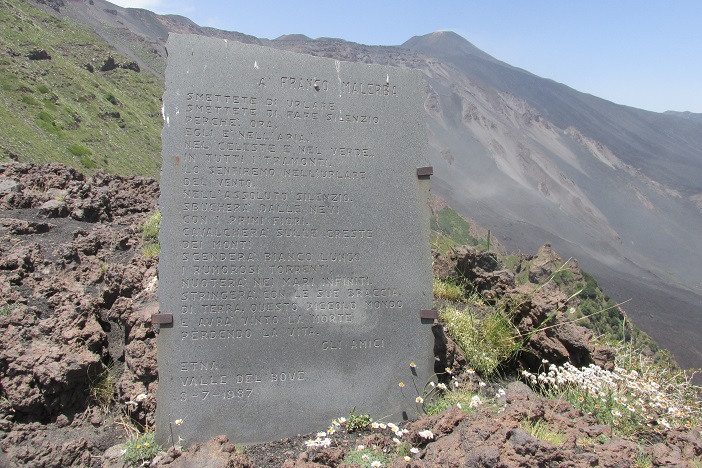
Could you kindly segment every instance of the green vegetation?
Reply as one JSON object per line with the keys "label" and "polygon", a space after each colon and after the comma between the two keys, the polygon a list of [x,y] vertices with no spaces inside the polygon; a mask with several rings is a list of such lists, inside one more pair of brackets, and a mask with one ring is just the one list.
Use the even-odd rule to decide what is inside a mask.
{"label": "green vegetation", "polygon": [[[568,271],[568,262],[555,269],[542,284],[534,286],[529,292],[510,298],[490,301],[483,298],[478,294],[473,294],[467,298],[467,304],[464,308],[446,305],[439,310],[439,315],[449,335],[462,349],[470,366],[485,377],[491,377],[516,356],[524,347],[530,336],[522,336],[513,321],[516,313],[524,303],[540,289],[553,282],[564,272]],[[548,321],[559,311],[554,311],[533,334],[548,326]],[[567,302],[577,295],[577,291],[571,294]]]}
{"label": "green vegetation", "polygon": [[129,440],[124,446],[125,452],[122,457],[122,461],[133,466],[141,466],[155,457],[162,449],[155,441],[153,432],[147,432]]}
{"label": "green vegetation", "polygon": [[439,310],[440,317],[446,328],[449,335],[463,351],[470,366],[482,375],[487,376],[493,375],[522,348],[522,341],[518,331],[511,321],[509,311],[505,310],[500,307],[475,308],[469,307],[463,310],[450,306],[445,306]]}
{"label": "green vegetation", "polygon": [[590,414],[600,423],[611,427],[614,434],[624,437],[653,441],[657,432],[665,429],[698,427],[702,422],[702,412],[698,403],[700,388],[692,384],[693,375],[668,364],[659,364],[644,356],[632,346],[622,346],[617,350],[614,370],[608,371],[594,365],[579,370],[568,363],[559,367],[550,364],[539,375],[523,371],[523,377],[531,386],[544,395],[565,400],[585,413]]}
{"label": "green vegetation", "polygon": [[433,289],[433,296],[438,299],[455,302],[462,300],[464,297],[464,291],[462,286],[451,280],[442,280],[434,278],[432,283]]}
{"label": "green vegetation", "polygon": [[433,215],[430,221],[432,232],[431,240],[432,246],[441,252],[445,252],[452,248],[464,245],[468,245],[487,250],[487,239],[476,239],[471,233],[470,223],[463,218],[454,210],[449,207],[445,207]]}
{"label": "green vegetation", "polygon": [[[486,376],[492,375],[520,352],[528,337],[521,337],[512,322],[514,313],[528,297],[547,284],[553,284],[568,297],[567,306],[562,310],[553,312],[552,316],[563,311],[570,320],[593,330],[600,341],[613,344],[629,343],[658,362],[670,362],[670,355],[660,349],[650,337],[632,325],[618,305],[603,293],[592,276],[567,264],[549,266],[552,272],[542,284],[529,284],[530,263],[513,256],[505,257],[505,263],[520,271],[516,279],[525,286],[530,285],[532,292],[511,300],[488,301],[476,294],[466,296],[464,292],[471,287],[467,284],[462,284],[459,278],[452,280],[434,280],[434,294],[436,298],[465,303],[465,307],[444,305],[439,312],[449,334],[463,350],[471,366],[477,371]],[[542,327],[550,326],[545,322]]]}
{"label": "green vegetation", "polygon": [[379,450],[360,446],[355,450],[348,451],[343,460],[343,463],[350,465],[369,468],[389,465],[393,458],[393,454],[386,454]]}
{"label": "green vegetation", "polygon": [[0,305],[0,317],[8,316],[17,306],[18,305],[14,303],[10,303],[3,297],[5,296],[0,295],[0,303],[3,305]]}
{"label": "green vegetation", "polygon": [[145,257],[153,257],[160,254],[160,247],[158,239],[161,219],[161,214],[158,210],[147,219],[142,227],[142,236],[143,242],[142,251]]}
{"label": "green vegetation", "polygon": [[116,371],[113,365],[108,365],[94,375],[90,376],[89,381],[89,393],[92,401],[106,412],[107,412],[115,401],[116,385],[118,378]]}
{"label": "green vegetation", "polygon": [[547,442],[559,447],[561,445],[566,441],[565,434],[556,430],[550,426],[543,420],[538,420],[534,422],[527,420],[521,421],[521,427],[531,435],[536,438]]}
{"label": "green vegetation", "polygon": [[[107,72],[89,72],[85,64],[100,63],[109,55],[119,62],[128,62],[127,58],[118,54],[88,28],[71,21],[58,19],[21,0],[0,0],[0,49],[14,52],[0,57],[0,125],[13,131],[0,133],[0,160],[16,154],[20,161],[41,163],[58,162],[89,172],[101,168],[112,173],[158,176],[160,165],[161,98],[163,91],[163,79],[148,72],[139,73],[120,68]],[[30,60],[27,55],[37,49],[47,50],[51,60]],[[80,151],[76,154],[71,148],[90,148],[91,154]]]}
{"label": "green vegetation", "polygon": [[161,214],[159,210],[158,210],[147,219],[142,228],[142,235],[144,240],[151,240],[156,241],[158,240],[160,224],[161,220]]}
{"label": "green vegetation", "polygon": [[[592,330],[602,341],[616,344],[626,342],[632,344],[643,351],[648,355],[655,356],[659,360],[665,360],[670,357],[645,333],[633,325],[615,302],[600,289],[594,277],[580,269],[565,269],[554,275],[553,279],[561,291],[569,296],[574,295],[568,313],[570,319]],[[526,273],[530,265],[524,264],[521,269]]]}
{"label": "green vegetation", "polygon": [[89,149],[81,145],[77,144],[73,144],[68,147],[69,152],[74,155],[79,157],[92,155],[92,153]]}
{"label": "green vegetation", "polygon": [[357,414],[354,407],[350,412],[346,424],[346,428],[348,432],[353,432],[365,429],[369,427],[372,422],[372,418],[367,414]]}
{"label": "green vegetation", "polygon": [[15,304],[5,304],[1,306],[0,307],[0,317],[7,316],[12,312],[16,306]]}
{"label": "green vegetation", "polygon": [[97,167],[96,163],[86,156],[81,156],[79,161],[82,166],[87,169],[93,169]]}
{"label": "green vegetation", "polygon": [[142,246],[142,252],[145,258],[152,258],[157,256],[160,255],[160,245],[158,244],[152,243],[148,243]]}
{"label": "green vegetation", "polygon": [[105,99],[110,103],[116,106],[121,104],[120,103],[119,100],[116,98],[114,94],[110,93],[109,92],[106,96],[105,94]]}
{"label": "green vegetation", "polygon": [[41,103],[32,97],[26,95],[22,95],[21,98],[21,102],[32,106],[41,106]]}
{"label": "green vegetation", "polygon": [[[602,292],[594,278],[586,272],[582,272],[582,282],[575,281],[575,285],[582,287],[583,291],[578,300],[576,312],[573,318],[589,317],[580,323],[593,330],[605,340],[612,342],[632,342],[643,349],[648,348],[650,354],[660,351],[658,346],[650,337],[627,321],[626,317],[611,299]],[[592,315],[597,311],[606,309],[605,313]]]}
{"label": "green vegetation", "polygon": [[[553,275],[553,282],[569,297],[580,291],[571,299],[567,313],[570,319],[592,330],[602,342],[619,343],[626,342],[634,345],[647,355],[652,356],[659,361],[669,360],[669,355],[664,351],[645,333],[634,326],[614,301],[602,292],[593,276],[577,268],[562,268]],[[487,246],[487,239],[475,239],[471,234],[470,223],[464,219],[453,209],[446,207],[436,213],[431,221],[432,233],[431,244],[442,253],[462,245],[470,245],[484,250]],[[470,291],[470,285],[462,284],[461,279],[451,280],[433,280],[434,296],[438,299],[450,301],[480,302],[478,297],[464,299],[464,291]],[[516,277],[518,284],[529,285],[529,269],[531,264],[518,254],[499,256],[506,268],[519,272]],[[551,265],[552,270],[558,270],[560,265]]]}
{"label": "green vegetation", "polygon": [[[637,456],[633,466],[636,468],[649,468],[653,466],[653,464],[652,460],[650,456],[645,454],[642,450]],[[691,465],[694,466],[696,465]]]}
{"label": "green vegetation", "polygon": [[461,245],[476,245],[477,241],[470,233],[470,224],[454,210],[448,207],[445,207],[437,213],[435,217],[431,221],[433,229],[440,232],[454,240]]}
{"label": "green vegetation", "polygon": [[473,411],[471,410],[477,406],[479,401],[482,405],[482,400],[478,394],[463,388],[458,388],[451,391],[447,391],[440,394],[439,397],[425,402],[423,409],[427,415],[432,415],[437,414],[453,406],[458,406],[463,409]]}
{"label": "green vegetation", "polygon": [[[616,361],[614,370],[607,371],[594,365],[580,369],[568,364],[558,367],[545,363],[542,372],[535,374],[524,371],[521,378],[546,397],[565,400],[586,414],[590,414],[601,424],[610,426],[614,435],[647,444],[660,440],[659,432],[672,428],[686,429],[702,425],[702,411],[699,407],[700,387],[691,384],[695,371],[681,371],[667,353],[659,349],[650,337],[632,325],[620,307],[600,289],[594,278],[568,262],[564,264],[556,256],[548,266],[541,263],[536,267],[530,257],[518,254],[499,256],[506,267],[518,273],[516,279],[525,292],[510,299],[498,298],[488,299],[470,290],[472,286],[458,276],[445,280],[433,280],[434,297],[447,301],[438,311],[449,336],[460,346],[468,363],[489,389],[524,348],[530,336],[521,336],[513,323],[516,314],[535,292],[547,285],[556,288],[568,298],[561,309],[553,311],[534,333],[555,326],[548,321],[557,314],[564,314],[566,318],[595,331],[595,341],[615,348]],[[445,386],[439,391],[433,386],[417,391],[424,413],[435,414],[453,405],[466,409],[496,401],[482,390],[480,394],[474,394],[468,389]],[[534,437],[557,446],[564,442],[562,435],[542,419],[522,421],[521,427]],[[607,440],[583,437],[576,442],[580,445],[599,445]],[[643,450],[634,466],[652,466],[650,457]],[[441,245],[457,246],[457,240],[442,234]],[[461,231],[444,222],[443,232],[455,234]],[[540,284],[531,283],[535,277],[542,277],[551,272]],[[441,228],[436,219],[432,227]]]}

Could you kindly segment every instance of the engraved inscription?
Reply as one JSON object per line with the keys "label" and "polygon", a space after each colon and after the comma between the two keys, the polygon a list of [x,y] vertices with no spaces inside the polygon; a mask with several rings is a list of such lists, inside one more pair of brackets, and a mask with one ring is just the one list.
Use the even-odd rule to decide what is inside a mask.
{"label": "engraved inscription", "polygon": [[[159,327],[158,340],[160,382],[156,431],[164,446],[181,439],[188,444],[222,434],[246,444],[311,432],[355,404],[367,405],[375,416],[397,418],[415,408],[413,403],[387,397],[405,377],[398,374],[411,359],[418,363],[419,378],[430,378],[433,362],[431,333],[415,311],[430,308],[430,276],[428,242],[417,218],[429,186],[416,178],[416,168],[425,166],[421,99],[422,83],[419,73],[374,65],[350,64],[209,38],[172,34],[169,39],[169,62],[164,99],[161,249],[159,269],[159,308],[174,315],[173,325]],[[369,375],[383,375],[368,388],[357,385]],[[325,395],[325,405],[309,405],[319,395]]]}
{"label": "engraved inscription", "polygon": [[[363,262],[362,243],[374,240],[374,229],[370,226],[343,227],[343,216],[355,204],[355,196],[348,191],[307,190],[303,191],[265,189],[263,180],[308,179],[316,181],[363,181],[369,177],[363,165],[353,169],[343,167],[350,162],[372,161],[377,153],[370,145],[323,145],[319,132],[292,128],[280,132],[278,120],[317,120],[335,123],[381,124],[380,117],[365,113],[344,113],[336,101],[291,97],[281,98],[265,95],[266,79],[260,79],[258,91],[248,95],[192,90],[184,94],[185,126],[183,133],[186,163],[181,166],[183,187],[181,261],[182,271],[180,299],[187,316],[181,319],[181,341],[190,342],[210,340],[315,340],[326,332],[327,325],[354,324],[354,313],[362,309],[390,309],[402,307],[401,294],[395,289],[343,289],[344,286],[370,286],[369,277],[334,276],[337,269]],[[292,245],[299,241],[356,242],[353,249],[323,249],[317,252],[298,250],[274,251],[264,248],[268,240],[280,240]],[[283,92],[329,91],[329,81],[324,79],[281,76],[278,81]],[[397,97],[396,85],[352,82],[343,82],[342,92],[351,95]],[[341,226],[337,229],[319,229],[316,225],[319,219],[334,219]]]}

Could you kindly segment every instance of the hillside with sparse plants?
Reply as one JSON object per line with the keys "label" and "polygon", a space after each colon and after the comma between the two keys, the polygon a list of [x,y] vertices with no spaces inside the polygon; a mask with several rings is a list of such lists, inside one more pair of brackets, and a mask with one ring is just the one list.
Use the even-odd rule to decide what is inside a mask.
{"label": "hillside with sparse plants", "polygon": [[99,168],[113,173],[157,176],[160,170],[160,129],[162,122],[160,115],[163,80],[151,73],[142,73],[137,64],[109,46],[87,27],[47,14],[21,0],[1,0],[0,6],[0,124],[4,130],[0,134],[0,160],[26,162],[59,162],[91,172]]}

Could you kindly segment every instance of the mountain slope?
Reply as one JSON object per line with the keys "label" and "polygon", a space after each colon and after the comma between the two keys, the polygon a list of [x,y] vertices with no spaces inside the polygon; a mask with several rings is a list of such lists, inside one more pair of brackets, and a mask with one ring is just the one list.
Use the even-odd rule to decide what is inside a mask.
{"label": "mountain slope", "polygon": [[3,0],[0,10],[0,90],[0,118],[4,128],[13,130],[0,132],[0,152],[5,158],[42,162],[56,161],[87,169],[101,167],[116,173],[156,174],[160,165],[160,99],[164,80],[150,73],[138,73],[138,66],[103,42],[87,27],[57,19],[17,0]]}
{"label": "mountain slope", "polygon": [[612,296],[620,300],[632,298],[630,313],[641,327],[674,351],[684,365],[697,366],[702,360],[702,350],[697,343],[702,329],[700,267],[702,259],[698,246],[702,229],[702,123],[674,115],[659,114],[617,105],[508,65],[486,54],[455,33],[443,31],[409,39],[402,47],[372,47],[329,38],[313,40],[293,33],[271,41],[238,33],[200,27],[184,17],[160,16],[146,10],[119,8],[103,0],[64,2],[45,11],[89,24],[101,38],[120,50],[146,70],[161,74],[165,63],[164,45],[167,32],[190,32],[342,60],[417,68],[426,75],[425,107],[434,174],[431,186],[454,208],[504,236],[499,240],[510,249],[534,250],[547,241],[565,256],[576,256],[585,269],[594,273]]}
{"label": "mountain slope", "polygon": [[[639,325],[676,352],[685,365],[697,365],[702,357],[697,330],[700,326],[700,255],[697,247],[702,227],[699,192],[702,181],[702,126],[672,117],[619,106],[474,54],[457,55],[447,52],[442,59],[427,60],[426,76],[431,89],[426,104],[435,172],[433,189],[459,211],[507,236],[501,241],[510,248],[536,249],[541,242],[550,240],[557,250],[578,258],[587,270],[594,272],[613,296],[620,300],[633,299],[628,307]],[[433,52],[444,33],[426,36]],[[417,37],[408,44],[424,49]],[[447,48],[456,42],[452,37]]]}
{"label": "mountain slope", "polygon": [[501,92],[511,94],[522,99],[541,116],[559,128],[564,129],[575,126],[585,135],[606,145],[616,154],[627,163],[641,169],[646,175],[663,183],[667,183],[683,189],[688,194],[699,193],[702,188],[702,168],[700,168],[699,155],[702,150],[702,133],[698,124],[670,119],[668,115],[651,112],[620,105],[576,91],[564,85],[537,76],[499,61],[483,53],[473,52],[474,46],[454,33],[437,32],[427,35],[410,39],[403,46],[429,54],[451,64],[474,81],[477,85],[493,88]]}

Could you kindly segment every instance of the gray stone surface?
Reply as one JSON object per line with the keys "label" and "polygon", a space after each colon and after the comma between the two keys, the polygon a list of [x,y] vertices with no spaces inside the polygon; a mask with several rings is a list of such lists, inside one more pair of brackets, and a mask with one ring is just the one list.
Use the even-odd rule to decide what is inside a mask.
{"label": "gray stone surface", "polygon": [[67,216],[69,212],[66,203],[58,200],[53,199],[45,202],[39,207],[38,213],[38,217],[43,218],[54,218],[63,217]]}
{"label": "gray stone surface", "polygon": [[416,169],[425,165],[426,134],[422,109],[423,83],[418,71],[348,63],[198,36],[171,35],[167,45],[169,54],[164,101],[163,162],[160,205],[162,213],[159,299],[161,312],[174,314],[173,326],[162,326],[158,338],[159,391],[156,429],[159,442],[188,444],[225,433],[233,443],[250,443],[326,429],[334,418],[348,415],[352,408],[392,422],[417,415],[411,379],[422,385],[433,375],[433,339],[429,323],[420,321],[419,310],[432,308],[428,197],[430,181],[417,179]]}
{"label": "gray stone surface", "polygon": [[0,178],[0,194],[4,194],[12,192],[20,192],[21,190],[19,184],[16,180],[7,178]]}

